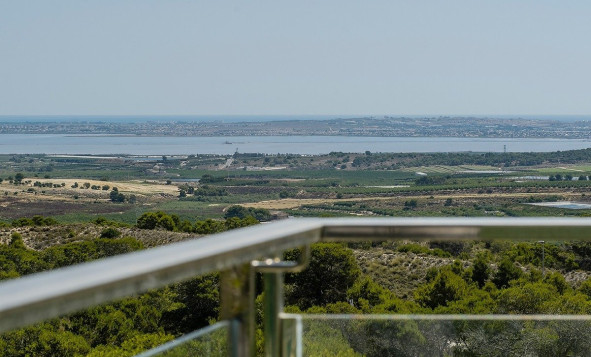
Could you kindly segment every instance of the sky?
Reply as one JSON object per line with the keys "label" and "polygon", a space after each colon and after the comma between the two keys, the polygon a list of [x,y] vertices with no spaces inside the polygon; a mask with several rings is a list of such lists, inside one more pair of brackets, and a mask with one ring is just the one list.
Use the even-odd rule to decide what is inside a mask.
{"label": "sky", "polygon": [[385,0],[363,1],[332,0],[312,1],[254,0],[250,1],[172,0],[0,0],[0,115],[327,115],[360,114],[416,115],[591,114],[591,1],[505,0]]}

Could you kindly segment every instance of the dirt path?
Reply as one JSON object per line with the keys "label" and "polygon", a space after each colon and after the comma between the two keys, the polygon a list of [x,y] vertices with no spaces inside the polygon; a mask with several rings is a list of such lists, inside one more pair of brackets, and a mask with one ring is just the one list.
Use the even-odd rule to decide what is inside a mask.
{"label": "dirt path", "polygon": [[225,163],[218,166],[218,170],[223,170],[231,166],[234,160],[233,158],[228,158]]}
{"label": "dirt path", "polygon": [[[432,195],[417,195],[413,196],[405,195],[403,196],[377,197],[364,197],[341,199],[298,199],[292,198],[246,203],[240,204],[246,207],[272,209],[270,210],[293,209],[305,205],[352,201],[358,202],[361,201],[372,201],[381,200],[386,201],[390,200],[411,199],[427,199]],[[433,199],[445,199],[449,198],[456,199],[479,198],[512,198],[536,196],[547,195],[551,193],[506,193],[478,194],[461,194],[439,195],[433,195]],[[565,192],[561,192],[560,196],[579,196],[581,193]]]}

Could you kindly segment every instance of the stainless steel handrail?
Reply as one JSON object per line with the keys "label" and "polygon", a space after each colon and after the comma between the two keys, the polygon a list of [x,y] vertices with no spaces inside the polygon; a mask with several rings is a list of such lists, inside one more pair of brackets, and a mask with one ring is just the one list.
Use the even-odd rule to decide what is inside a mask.
{"label": "stainless steel handrail", "polygon": [[274,255],[292,247],[304,245],[319,240],[321,224],[316,220],[294,220],[276,224],[259,225],[168,245],[100,260],[6,281],[0,284],[0,332],[19,327],[79,310],[88,307],[163,286],[202,274],[223,270],[249,262],[260,257]]}
{"label": "stainless steel handrail", "polygon": [[0,332],[19,327],[148,290],[186,279],[196,275],[229,269],[262,257],[275,256],[287,249],[304,246],[320,241],[387,240],[404,239],[476,239],[587,240],[591,240],[591,219],[583,218],[366,218],[314,219],[293,219],[255,226],[114,257],[48,272],[40,273],[0,283]]}

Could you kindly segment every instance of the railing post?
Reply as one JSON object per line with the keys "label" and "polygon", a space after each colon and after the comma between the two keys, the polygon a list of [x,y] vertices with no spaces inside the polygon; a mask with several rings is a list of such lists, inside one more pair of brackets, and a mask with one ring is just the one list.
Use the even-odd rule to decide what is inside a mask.
{"label": "railing post", "polygon": [[283,290],[283,272],[270,272],[263,274],[264,278],[264,330],[265,352],[265,357],[273,357],[280,356],[281,350],[281,322],[279,315],[283,310],[284,299]]}
{"label": "railing post", "polygon": [[[282,352],[282,329],[280,315],[283,311],[284,303],[283,278],[285,272],[299,272],[307,266],[310,258],[310,246],[306,245],[303,248],[300,258],[297,262],[289,261],[281,261],[279,257],[262,261],[256,261],[250,262],[253,270],[251,277],[251,286],[254,287],[254,272],[258,271],[263,273],[264,292],[263,323],[264,326],[265,356],[270,357],[280,356]],[[254,300],[254,289],[252,289],[251,294]],[[254,314],[251,318],[254,327]]]}
{"label": "railing post", "polygon": [[250,341],[254,338],[254,331],[250,331],[249,316],[250,310],[249,293],[250,285],[250,264],[245,264],[226,271],[222,272],[220,278],[220,295],[221,305],[220,318],[224,320],[231,320],[228,339],[228,351],[230,357],[249,357],[255,355],[252,350]]}

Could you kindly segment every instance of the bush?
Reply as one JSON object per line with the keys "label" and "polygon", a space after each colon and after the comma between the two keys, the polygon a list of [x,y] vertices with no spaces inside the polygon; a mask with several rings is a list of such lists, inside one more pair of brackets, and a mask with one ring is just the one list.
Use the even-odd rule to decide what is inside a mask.
{"label": "bush", "polygon": [[119,193],[114,187],[110,194],[110,199],[112,202],[121,203],[125,201],[125,196],[121,193]]}
{"label": "bush", "polygon": [[417,207],[418,203],[416,199],[410,199],[412,200],[405,201],[404,204],[404,208],[407,209],[413,209]]}
{"label": "bush", "polygon": [[103,230],[100,235],[101,238],[118,238],[120,235],[121,237],[121,232],[114,228],[110,227]]}
{"label": "bush", "polygon": [[423,254],[436,256],[441,257],[450,257],[451,254],[438,248],[432,249],[428,249],[430,248],[414,243],[409,244],[405,244],[398,247],[397,251],[406,253],[408,252],[416,254]]}
{"label": "bush", "polygon": [[155,212],[147,212],[143,214],[138,218],[137,223],[137,227],[143,229],[148,229],[163,228],[167,230],[172,231],[176,230],[177,225],[180,221],[179,217],[175,215],[169,215],[162,211]]}
{"label": "bush", "polygon": [[38,215],[36,215],[31,218],[20,218],[15,220],[11,223],[13,227],[36,226],[47,226],[56,225],[59,223],[51,217],[45,217]]}
{"label": "bush", "polygon": [[252,217],[259,221],[266,221],[270,220],[270,213],[268,210],[259,208],[257,209],[251,207],[247,208],[239,205],[233,205],[228,207],[224,216],[225,219],[236,217],[242,219],[249,217]]}

